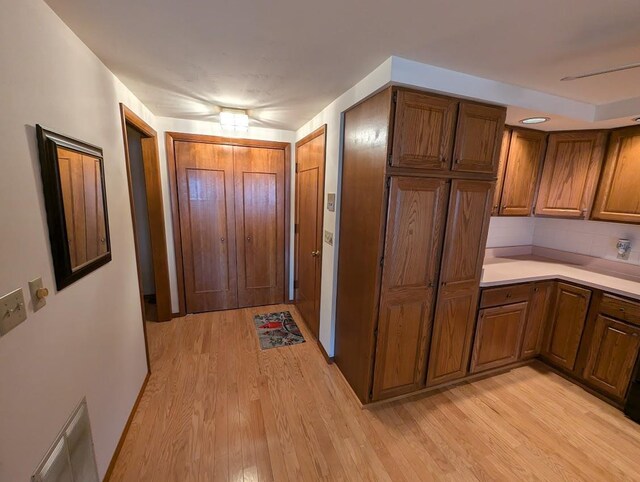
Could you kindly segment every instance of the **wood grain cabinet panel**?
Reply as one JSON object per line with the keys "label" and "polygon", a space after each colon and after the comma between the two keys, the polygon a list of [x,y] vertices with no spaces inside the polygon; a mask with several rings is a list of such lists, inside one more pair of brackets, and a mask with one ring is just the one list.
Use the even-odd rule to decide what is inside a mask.
{"label": "wood grain cabinet panel", "polygon": [[428,342],[431,333],[435,290],[443,238],[449,186],[446,180],[393,177],[391,181],[385,247],[381,302],[379,319],[373,390],[373,400],[413,391],[424,385]]}
{"label": "wood grain cabinet panel", "polygon": [[505,128],[503,134],[501,145],[500,155],[498,164],[497,177],[494,193],[494,198],[491,216],[496,216],[499,214],[500,204],[504,183],[505,172],[511,137],[512,132],[511,128]]}
{"label": "wood grain cabinet panel", "polygon": [[391,164],[394,167],[404,167],[435,170],[446,170],[450,168],[458,101],[454,99],[408,91],[400,90],[397,93]]}
{"label": "wood grain cabinet panel", "polygon": [[551,216],[584,219],[588,218],[594,200],[597,182],[601,171],[607,135],[605,131],[580,131],[578,132],[566,132],[550,134],[535,211],[536,215]]}
{"label": "wood grain cabinet panel", "polygon": [[493,193],[493,183],[488,181],[453,180],[452,182],[446,232],[444,244],[439,290],[427,374],[427,385],[431,386],[464,377],[467,373],[476,314],[479,286]]}
{"label": "wood grain cabinet panel", "polygon": [[526,359],[534,357],[540,353],[546,324],[554,291],[554,282],[541,282],[539,283],[534,283],[529,304],[526,324],[520,354],[520,359]]}
{"label": "wood grain cabinet panel", "polygon": [[605,163],[593,209],[592,218],[598,220],[634,223],[640,223],[640,173],[640,127],[633,127],[613,130],[610,138]]}
{"label": "wood grain cabinet panel", "polygon": [[564,283],[558,283],[555,295],[553,310],[550,317],[542,352],[543,358],[553,365],[569,370],[573,370],[575,365],[579,346],[585,323],[591,297],[591,290]]}
{"label": "wood grain cabinet panel", "polygon": [[623,399],[627,390],[640,347],[640,328],[624,323],[603,315],[599,315],[596,320],[586,365],[583,375],[585,381],[604,392],[614,396],[618,399]]}
{"label": "wood grain cabinet panel", "polygon": [[497,172],[500,150],[502,142],[506,109],[500,107],[490,106],[468,102],[461,102],[459,108],[452,170],[457,171],[495,174]]}
{"label": "wood grain cabinet panel", "polygon": [[522,337],[526,322],[528,302],[522,302],[484,309],[479,312],[473,351],[470,368],[470,372],[473,373],[510,364],[518,360]]}
{"label": "wood grain cabinet panel", "polygon": [[546,132],[523,129],[512,129],[504,177],[503,187],[500,204],[499,214],[503,216],[529,216],[533,208],[535,192],[545,150]]}

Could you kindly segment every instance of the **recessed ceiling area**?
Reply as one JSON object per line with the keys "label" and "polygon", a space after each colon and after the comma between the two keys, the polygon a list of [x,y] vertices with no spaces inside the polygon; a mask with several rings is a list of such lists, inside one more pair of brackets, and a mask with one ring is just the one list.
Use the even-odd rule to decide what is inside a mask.
{"label": "recessed ceiling area", "polygon": [[[247,109],[254,126],[295,130],[392,55],[596,105],[620,102],[640,96],[640,68],[562,83],[563,77],[640,61],[640,3],[636,0],[564,0],[513,1],[453,2],[446,0],[404,0],[393,2],[365,2],[326,0],[322,2],[300,2],[292,0],[215,2],[196,0],[187,3],[164,0],[125,1],[121,0],[47,0],[48,4],[155,115],[202,120],[216,120],[220,107]],[[518,119],[547,113],[526,111],[508,115]],[[552,117],[544,129],[559,128]]]}

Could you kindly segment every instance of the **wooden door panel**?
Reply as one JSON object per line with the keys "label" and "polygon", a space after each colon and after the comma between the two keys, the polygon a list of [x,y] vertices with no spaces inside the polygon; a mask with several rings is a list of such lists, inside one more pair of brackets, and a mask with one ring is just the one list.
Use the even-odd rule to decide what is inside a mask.
{"label": "wooden door panel", "polygon": [[182,240],[185,293],[187,312],[197,312],[237,308],[237,284],[235,242],[235,216],[233,198],[233,155],[231,146],[191,142],[175,142],[175,148],[181,236]]}
{"label": "wooden door panel", "polygon": [[584,219],[588,218],[594,199],[596,186],[601,169],[607,135],[604,131],[587,131],[585,132],[553,133],[549,135],[549,139],[536,207],[536,214],[540,215],[566,217]]}
{"label": "wooden door panel", "polygon": [[527,301],[508,305],[484,309],[479,313],[470,371],[473,373],[510,364],[518,361],[521,341],[525,325],[528,305]]}
{"label": "wooden door panel", "polygon": [[598,189],[592,218],[600,220],[635,223],[640,223],[640,176],[640,131],[640,127],[630,127],[613,131],[610,140],[605,165]]}
{"label": "wooden door panel", "polygon": [[500,149],[502,142],[506,109],[502,108],[467,102],[461,102],[459,109],[452,169],[456,171],[487,173],[495,174],[498,166]]}
{"label": "wooden door panel", "polygon": [[317,338],[319,334],[320,297],[323,214],[325,147],[325,128],[321,128],[320,132],[313,133],[312,138],[296,146],[296,160],[297,164],[296,181],[296,234],[295,257],[295,277],[296,283],[295,298],[297,307],[307,325]]}
{"label": "wooden door panel", "polygon": [[504,185],[500,205],[500,215],[507,216],[528,216],[532,213],[536,187],[545,149],[546,133],[538,131],[517,129],[513,129],[511,136],[510,144],[505,173]]}
{"label": "wooden door panel", "polygon": [[479,286],[493,195],[493,183],[488,181],[452,180],[441,268],[440,285],[435,313],[434,324],[427,376],[427,385],[431,386],[465,376],[468,368],[479,290]]}
{"label": "wooden door panel", "polygon": [[556,293],[553,312],[550,318],[542,354],[551,363],[568,370],[573,370],[575,365],[579,346],[585,323],[591,295],[590,290],[563,283],[558,283]]}
{"label": "wooden door panel", "polygon": [[583,375],[584,379],[595,387],[620,399],[624,398],[629,384],[640,346],[640,328],[629,325],[603,315],[599,315],[596,320],[587,362]]}
{"label": "wooden door panel", "polygon": [[284,298],[284,154],[282,150],[276,149],[239,147],[233,147],[234,159],[235,200],[236,223],[238,286],[238,305],[242,307],[282,303]]}
{"label": "wooden door panel", "polygon": [[431,332],[435,289],[444,229],[449,184],[445,180],[392,177],[390,187],[388,216],[383,269],[381,302],[374,374],[373,399],[379,399],[413,391],[424,385],[428,343]]}
{"label": "wooden door panel", "polygon": [[520,358],[529,358],[537,356],[540,352],[545,328],[554,291],[554,287],[553,282],[546,282],[542,283],[535,283],[532,292],[528,311],[526,327],[524,333]]}
{"label": "wooden door panel", "polygon": [[451,155],[458,102],[456,99],[400,90],[397,95],[391,166],[439,170],[449,169],[451,162]]}
{"label": "wooden door panel", "polygon": [[500,154],[498,165],[496,187],[495,185],[494,196],[492,211],[492,216],[496,216],[499,214],[500,204],[504,183],[505,173],[511,138],[511,128],[505,128],[502,139]]}

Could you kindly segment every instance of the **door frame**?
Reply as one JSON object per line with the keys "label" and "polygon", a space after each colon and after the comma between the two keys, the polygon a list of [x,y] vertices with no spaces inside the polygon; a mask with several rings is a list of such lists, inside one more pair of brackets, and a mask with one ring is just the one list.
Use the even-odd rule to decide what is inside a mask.
{"label": "door frame", "polygon": [[[323,229],[325,202],[325,183],[327,142],[326,137],[327,125],[325,124],[320,127],[295,143],[296,152],[295,187],[295,211],[294,218],[295,222],[294,237],[294,290],[293,303],[298,304],[296,283],[298,282],[299,231],[298,227],[299,223],[298,182],[298,149],[313,140],[324,134],[324,143],[323,160],[321,164],[322,183],[320,196],[322,201],[318,210],[318,218],[320,222],[320,228],[317,241],[318,246],[323,246]],[[319,259],[320,273],[320,280],[321,278],[323,250],[324,249],[320,249]],[[318,322],[320,319],[320,313],[318,308]]]}
{"label": "door frame", "polygon": [[284,302],[291,302],[290,291],[290,275],[289,271],[290,259],[290,210],[291,144],[287,142],[269,141],[196,134],[172,132],[165,133],[167,166],[169,173],[173,233],[179,304],[179,316],[187,315],[184,282],[183,253],[182,246],[177,183],[177,168],[174,145],[176,141],[205,143],[222,145],[277,149],[284,151],[285,197],[284,207],[285,213],[284,254]]}
{"label": "door frame", "polygon": [[171,300],[166,239],[162,190],[160,179],[160,164],[156,131],[124,104],[120,103],[121,124],[122,130],[132,226],[134,235],[134,244],[140,301],[141,305],[147,363],[150,370],[149,354],[147,338],[145,308],[137,233],[133,193],[133,188],[127,131],[127,125],[141,133],[144,138],[152,139],[154,148],[152,153],[146,156],[143,152],[143,161],[145,173],[145,188],[147,197],[149,226],[152,236],[151,250],[156,290],[157,316],[159,321],[168,321],[172,319]]}

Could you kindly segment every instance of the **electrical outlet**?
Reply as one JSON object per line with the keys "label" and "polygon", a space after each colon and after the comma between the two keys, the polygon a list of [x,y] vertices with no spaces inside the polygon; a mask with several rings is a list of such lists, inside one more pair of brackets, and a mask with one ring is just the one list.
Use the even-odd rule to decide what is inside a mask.
{"label": "electrical outlet", "polygon": [[27,316],[26,307],[24,301],[24,297],[21,289],[18,289],[0,298],[0,336],[4,336],[10,331],[21,323],[26,320]]}
{"label": "electrical outlet", "polygon": [[325,230],[324,233],[324,242],[329,245],[332,246],[333,246],[333,233]]}

